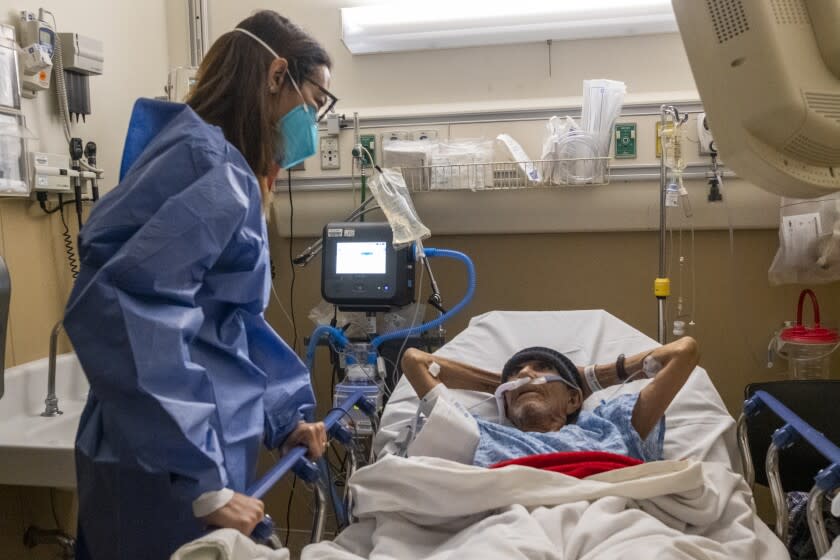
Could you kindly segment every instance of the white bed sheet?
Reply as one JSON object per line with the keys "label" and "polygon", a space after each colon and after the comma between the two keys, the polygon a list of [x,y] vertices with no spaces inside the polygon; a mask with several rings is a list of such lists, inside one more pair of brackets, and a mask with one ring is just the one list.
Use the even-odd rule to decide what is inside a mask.
{"label": "white bed sheet", "polygon": [[[496,493],[472,490],[470,485],[484,477],[511,476],[512,472],[481,470],[476,474],[473,467],[426,457],[412,462],[391,457],[361,471],[349,482],[358,496],[367,488],[389,504],[389,509],[348,527],[334,543],[324,542],[305,548],[303,558],[314,560],[322,558],[428,557],[425,526],[413,526],[405,512],[419,505],[418,495],[427,500],[444,500],[430,509],[445,516],[455,502],[460,508],[476,500],[495,499]],[[657,347],[657,342],[603,310],[585,311],[529,312],[494,311],[471,319],[470,326],[437,352],[441,355],[499,372],[507,358],[521,348],[538,345],[555,348],[569,356],[575,364],[608,363],[621,353],[631,354]],[[729,469],[741,472],[735,437],[735,424],[705,370],[698,367],[666,412],[665,459],[688,458],[725,464],[728,469],[710,465],[701,467],[726,478]],[[782,544],[756,516],[745,513],[752,510],[751,499],[741,478],[729,474],[729,479],[739,479],[743,490],[724,510],[728,514],[715,522],[723,528],[753,527],[756,538],[726,537],[760,552],[749,557],[781,559],[787,556]],[[404,378],[400,380],[384,413],[375,444],[383,455],[393,448],[400,433],[414,420],[419,400]],[[525,534],[507,517],[493,524],[494,515],[464,531],[481,532],[479,541],[493,550],[481,557],[514,557],[503,547],[526,542],[525,535],[535,538],[546,536],[537,529]],[[607,540],[588,531],[618,532],[627,529],[624,516],[614,530],[608,523],[615,516],[597,517],[594,522],[577,523],[558,507],[534,509],[541,516],[552,514],[550,535],[562,530],[579,532],[597,544]],[[272,557],[258,550],[233,554],[228,543],[220,542],[215,533],[191,545],[190,554],[172,558],[220,558],[234,560],[262,560]],[[455,480],[443,494],[423,490],[441,487],[441,473],[434,471],[425,486],[417,484],[424,479],[409,473],[432,468],[468,472],[469,478]],[[521,484],[494,484],[490,486],[520,492],[532,483],[538,496],[544,496],[539,477],[564,477],[555,473],[527,473]],[[704,492],[692,491],[675,499],[684,515],[687,503],[708,494],[709,484],[703,484]],[[488,394],[458,390],[459,397],[468,407],[485,399]],[[583,406],[592,409],[604,398],[619,394],[614,387],[592,395]],[[489,401],[473,410],[489,418],[496,415],[495,402]],[[619,392],[638,391],[646,380],[626,384]],[[428,534],[443,539],[442,524],[433,524]],[[588,504],[596,509],[617,499],[609,498]],[[661,468],[668,463],[653,463],[632,469]],[[529,518],[520,505],[509,509],[520,514],[520,518]],[[729,558],[733,555],[711,553],[702,557]],[[586,502],[577,501],[567,507],[588,508]],[[586,488],[587,481],[574,481],[573,488]],[[380,550],[399,549],[400,554],[379,554]],[[465,524],[463,515],[457,523],[447,519],[448,526]],[[633,540],[630,545],[634,553],[640,551]],[[516,504],[523,502],[516,496],[508,502]],[[544,554],[540,557],[579,557]],[[526,548],[517,557],[529,557]],[[449,539],[457,546],[459,535]],[[556,487],[554,479],[545,487]],[[488,507],[478,507],[484,515]],[[593,553],[585,558],[602,557]],[[666,546],[668,553],[677,550]],[[447,552],[440,557],[453,557]]]}
{"label": "white bed sheet", "polygon": [[[528,346],[547,346],[564,353],[577,365],[612,362],[621,353],[629,355],[657,347],[658,343],[604,310],[583,310],[579,311],[545,311],[537,312],[493,311],[474,317],[467,328],[435,353],[492,371],[500,371],[508,358],[517,351]],[[735,434],[735,423],[705,370],[698,366],[666,412],[664,459],[691,459],[724,463],[737,472],[742,472]],[[404,377],[398,383],[383,413],[380,429],[374,443],[378,456],[395,451],[417,412],[418,398]],[[638,392],[647,380],[629,382],[619,389],[612,387],[591,395],[584,403],[584,409],[593,410],[602,399],[628,392]],[[460,400],[469,408],[487,398],[488,394],[471,391],[457,391]],[[472,412],[488,418],[497,417],[495,402],[491,400],[472,408]]]}

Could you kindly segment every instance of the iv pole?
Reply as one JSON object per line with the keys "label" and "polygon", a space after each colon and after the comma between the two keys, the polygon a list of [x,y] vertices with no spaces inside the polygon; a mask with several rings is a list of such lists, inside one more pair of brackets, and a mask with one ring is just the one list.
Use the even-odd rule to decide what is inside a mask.
{"label": "iv pole", "polygon": [[667,224],[666,205],[667,174],[664,136],[669,115],[673,116],[675,122],[677,118],[677,112],[675,107],[663,104],[660,108],[660,175],[659,198],[659,263],[658,274],[654,283],[654,294],[657,300],[658,320],[657,340],[661,344],[666,344],[667,336],[665,306],[667,298],[670,294],[670,280],[667,276],[666,267],[666,230]]}
{"label": "iv pole", "polygon": [[[688,119],[688,114],[681,114],[675,106],[663,104],[660,108],[660,130],[659,134],[660,148],[660,178],[659,201],[660,206],[659,237],[659,263],[658,274],[654,284],[654,294],[657,300],[658,321],[657,330],[657,339],[660,344],[667,344],[666,305],[666,300],[671,294],[670,280],[667,275],[667,260],[666,247],[668,194],[669,182],[669,169],[666,157],[666,136],[671,135],[670,141],[675,160],[671,165],[677,165],[678,155],[678,128],[684,125]],[[677,170],[671,170],[677,175]]]}

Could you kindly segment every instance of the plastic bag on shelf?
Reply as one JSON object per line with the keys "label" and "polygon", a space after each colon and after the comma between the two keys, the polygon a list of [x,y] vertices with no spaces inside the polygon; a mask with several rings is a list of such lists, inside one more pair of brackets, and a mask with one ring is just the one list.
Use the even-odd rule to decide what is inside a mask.
{"label": "plastic bag on shelf", "polygon": [[[496,139],[496,153],[500,154],[496,161],[508,161],[516,164],[524,177],[531,183],[538,183],[542,182],[542,171],[539,165],[532,162],[523,148],[514,138],[507,134],[500,134]],[[493,178],[495,187],[499,178],[495,176]]]}
{"label": "plastic bag on shelf", "polygon": [[431,173],[430,182],[432,190],[457,190],[462,189],[479,190],[493,183],[491,164],[493,155],[493,141],[482,139],[464,139],[445,142],[439,142],[433,145],[431,156]]}
{"label": "plastic bag on shelf", "polygon": [[410,190],[428,190],[428,180],[424,168],[430,163],[433,144],[430,140],[392,140],[383,145],[383,167],[390,168],[400,168]]}
{"label": "plastic bag on shelf", "polygon": [[598,141],[599,156],[608,157],[616,119],[620,116],[626,91],[626,86],[623,82],[603,79],[583,80],[583,104],[581,122],[581,129],[595,136]]}
{"label": "plastic bag on shelf", "polygon": [[769,282],[774,285],[791,284],[822,284],[840,280],[840,193],[834,193],[814,199],[802,199],[782,198],[780,211],[781,221],[779,232],[780,246],[768,272]]}
{"label": "plastic bag on shelf", "polygon": [[546,124],[546,130],[543,142],[541,158],[544,162],[542,173],[544,180],[556,185],[561,183],[561,171],[558,160],[558,145],[565,136],[571,132],[580,130],[579,125],[569,116],[564,117],[552,116]]}
{"label": "plastic bag on shelf", "polygon": [[556,159],[552,179],[555,184],[562,185],[575,185],[598,184],[604,182],[606,170],[606,162],[600,158],[599,137],[581,130],[576,130],[564,135],[556,145]]}

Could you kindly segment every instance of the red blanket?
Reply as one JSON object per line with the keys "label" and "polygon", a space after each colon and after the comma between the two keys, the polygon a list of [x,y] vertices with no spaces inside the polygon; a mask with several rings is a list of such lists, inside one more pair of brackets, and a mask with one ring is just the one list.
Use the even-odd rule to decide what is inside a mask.
{"label": "red blanket", "polygon": [[622,468],[643,464],[644,462],[631,457],[606,452],[588,451],[578,452],[559,452],[526,456],[494,464],[490,468],[499,468],[511,465],[526,466],[560,473],[582,479],[596,474]]}

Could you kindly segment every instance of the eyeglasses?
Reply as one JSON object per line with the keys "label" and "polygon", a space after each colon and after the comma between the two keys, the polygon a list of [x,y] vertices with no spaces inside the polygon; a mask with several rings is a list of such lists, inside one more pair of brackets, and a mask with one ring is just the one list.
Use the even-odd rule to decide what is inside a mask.
{"label": "eyeglasses", "polygon": [[307,78],[306,80],[316,87],[321,93],[327,97],[328,101],[320,107],[317,117],[317,122],[321,122],[326,117],[328,113],[332,112],[335,106],[338,101],[337,97],[315,81]]}

